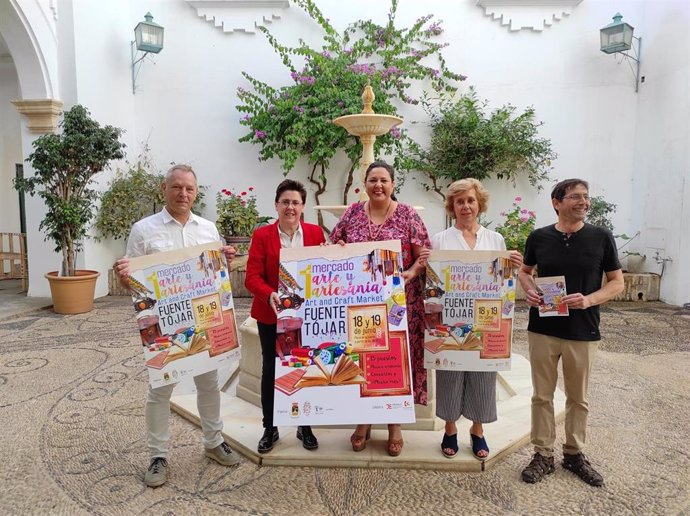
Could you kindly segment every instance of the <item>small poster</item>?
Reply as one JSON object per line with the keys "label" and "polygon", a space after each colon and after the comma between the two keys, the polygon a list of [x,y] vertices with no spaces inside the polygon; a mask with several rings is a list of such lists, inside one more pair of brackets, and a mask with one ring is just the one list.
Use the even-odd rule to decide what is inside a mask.
{"label": "small poster", "polygon": [[542,296],[542,300],[538,308],[539,317],[565,316],[569,316],[569,309],[567,304],[561,300],[567,295],[566,287],[565,276],[553,276],[551,277],[535,277],[535,282],[538,293]]}
{"label": "small poster", "polygon": [[498,371],[510,369],[516,281],[515,272],[510,263],[508,251],[431,251],[426,273],[425,302],[425,367],[430,369],[474,371]]}
{"label": "small poster", "polygon": [[373,423],[406,423],[415,421],[405,293],[402,275],[402,254],[399,240],[353,244],[281,249],[279,284],[280,307],[278,316],[274,419],[276,425],[319,425]]}
{"label": "small poster", "polygon": [[172,251],[158,253],[130,259],[130,272],[129,283],[150,384],[153,388],[179,382],[188,377],[193,377],[218,368],[226,361],[238,356],[239,342],[234,314],[233,294],[227,266],[223,255],[220,250],[220,241]]}

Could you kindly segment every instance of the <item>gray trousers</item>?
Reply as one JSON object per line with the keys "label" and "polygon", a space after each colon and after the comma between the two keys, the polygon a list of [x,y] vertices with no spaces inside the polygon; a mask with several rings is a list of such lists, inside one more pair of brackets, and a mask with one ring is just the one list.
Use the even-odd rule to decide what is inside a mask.
{"label": "gray trousers", "polygon": [[484,423],[490,423],[497,420],[496,397],[496,372],[477,372],[436,370],[436,415],[446,421],[456,421],[462,416],[469,420]]}

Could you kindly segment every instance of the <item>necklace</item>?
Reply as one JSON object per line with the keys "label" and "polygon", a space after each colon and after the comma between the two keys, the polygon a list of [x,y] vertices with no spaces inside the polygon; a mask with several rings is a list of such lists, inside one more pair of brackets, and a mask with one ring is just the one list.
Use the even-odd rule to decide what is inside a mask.
{"label": "necklace", "polygon": [[389,217],[392,205],[392,200],[389,201],[384,217],[383,221],[379,224],[374,224],[371,218],[371,211],[369,203],[367,203],[367,207],[368,229],[369,233],[370,241],[376,241],[381,233],[382,229]]}

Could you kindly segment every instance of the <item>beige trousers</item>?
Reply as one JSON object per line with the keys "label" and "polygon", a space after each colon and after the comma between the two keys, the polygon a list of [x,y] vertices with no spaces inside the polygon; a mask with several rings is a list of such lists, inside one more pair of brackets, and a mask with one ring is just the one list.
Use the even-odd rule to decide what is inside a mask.
{"label": "beige trousers", "polygon": [[535,451],[546,456],[553,455],[555,439],[555,420],[553,399],[558,377],[558,361],[562,359],[563,377],[566,398],[565,429],[566,441],[563,447],[563,454],[576,454],[582,450],[585,444],[588,409],[587,395],[589,378],[599,341],[576,341],[528,332],[528,338],[533,390],[531,405],[531,441]]}

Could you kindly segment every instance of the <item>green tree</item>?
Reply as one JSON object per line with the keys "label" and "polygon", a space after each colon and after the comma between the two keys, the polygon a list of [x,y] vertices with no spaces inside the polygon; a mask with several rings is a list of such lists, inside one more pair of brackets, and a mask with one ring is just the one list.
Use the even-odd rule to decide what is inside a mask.
{"label": "green tree", "polygon": [[480,101],[474,89],[470,88],[470,92],[456,99],[446,94],[432,99],[425,97],[423,104],[430,118],[431,139],[427,149],[413,143],[411,150],[414,167],[424,173],[431,182],[426,187],[444,197],[443,191],[446,185],[458,180],[471,177],[480,180],[492,177],[509,180],[514,183],[519,175],[526,174],[531,184],[540,188],[540,182],[547,177],[552,162],[557,156],[551,147],[550,140],[539,137],[538,130],[542,124],[535,121],[534,108],[529,108],[519,114],[515,107],[508,104],[487,113],[487,100]]}
{"label": "green tree", "polygon": [[616,204],[607,202],[603,196],[594,196],[590,198],[590,207],[585,221],[593,225],[603,227],[613,232],[614,228],[613,224],[610,218],[612,214],[616,212],[617,208]]}
{"label": "green tree", "polygon": [[[440,23],[430,15],[421,17],[409,28],[396,28],[395,19],[398,1],[392,0],[387,22],[383,27],[370,20],[353,22],[340,34],[330,24],[312,0],[294,0],[294,4],[303,9],[325,31],[322,48],[311,48],[302,40],[297,47],[287,47],[278,42],[267,29],[259,27],[292,75],[292,84],[276,88],[244,72],[251,89],[238,88],[238,111],[245,113],[240,123],[248,128],[248,133],[239,140],[259,145],[259,160],[280,159],[285,175],[291,171],[300,157],[306,157],[309,165],[308,180],[316,186],[315,196],[317,203],[327,188],[329,163],[336,154],[343,150],[350,160],[342,202],[347,204],[348,195],[362,152],[362,147],[358,140],[332,122],[337,117],[361,112],[362,107],[361,94],[368,81],[375,92],[374,111],[381,114],[397,114],[397,105],[418,103],[407,93],[413,83],[428,83],[436,91],[456,91],[455,83],[465,78],[448,70],[441,52],[445,45],[432,40],[443,32]],[[376,140],[375,154],[393,154],[395,167],[402,172],[411,168],[405,150],[412,143],[405,130],[397,128]],[[324,225],[320,213],[319,224]]]}
{"label": "green tree", "polygon": [[94,215],[94,204],[98,193],[91,188],[95,175],[106,167],[111,160],[123,158],[124,143],[119,141],[122,130],[109,125],[101,127],[98,122],[90,118],[88,110],[80,105],[76,105],[63,113],[63,118],[59,125],[60,133],[43,135],[33,142],[34,151],[27,159],[35,171],[35,176],[15,180],[15,188],[32,195],[36,194],[45,201],[47,212],[39,227],[46,231],[46,239],[55,242],[55,251],[63,253],[63,274],[74,277],[76,252],[82,249],[83,240],[87,235],[87,228]]}
{"label": "green tree", "polygon": [[[149,149],[146,144],[144,149],[135,162],[127,166],[126,170],[118,169],[114,178],[109,184],[107,190],[101,194],[101,203],[94,225],[101,238],[127,239],[133,224],[138,221],[161,210],[165,203],[161,188],[165,175],[156,170],[148,155]],[[204,209],[204,194],[205,186],[199,185],[199,191],[192,208],[195,213]]]}

